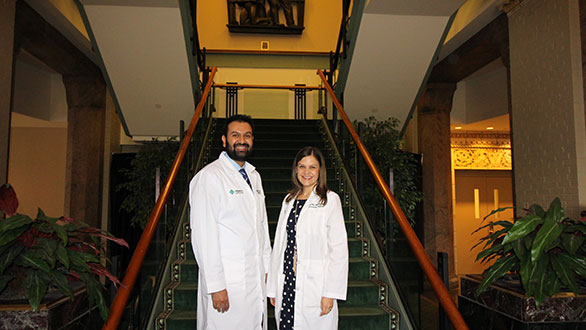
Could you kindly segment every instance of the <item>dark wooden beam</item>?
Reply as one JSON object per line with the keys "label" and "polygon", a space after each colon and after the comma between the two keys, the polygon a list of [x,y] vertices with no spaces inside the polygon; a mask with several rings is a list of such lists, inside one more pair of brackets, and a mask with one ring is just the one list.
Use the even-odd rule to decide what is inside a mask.
{"label": "dark wooden beam", "polygon": [[503,13],[495,19],[462,45],[436,65],[433,69],[429,79],[429,83],[457,83],[501,56],[503,63],[508,67],[509,40],[507,15]]}
{"label": "dark wooden beam", "polygon": [[56,29],[34,10],[25,1],[17,1],[16,5],[15,26],[15,53],[23,49],[57,72],[64,76],[72,75],[73,76],[90,76],[102,78],[100,69]]}

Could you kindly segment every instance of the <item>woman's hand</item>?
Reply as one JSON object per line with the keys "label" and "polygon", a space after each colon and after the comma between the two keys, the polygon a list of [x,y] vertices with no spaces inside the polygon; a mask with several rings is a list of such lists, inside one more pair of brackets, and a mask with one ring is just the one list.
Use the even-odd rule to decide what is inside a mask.
{"label": "woman's hand", "polygon": [[332,311],[334,299],[332,298],[322,297],[321,300],[321,312],[320,316],[322,316],[327,314]]}
{"label": "woman's hand", "polygon": [[275,298],[269,298],[270,300],[270,304],[271,302],[272,306],[275,306],[276,301]]}

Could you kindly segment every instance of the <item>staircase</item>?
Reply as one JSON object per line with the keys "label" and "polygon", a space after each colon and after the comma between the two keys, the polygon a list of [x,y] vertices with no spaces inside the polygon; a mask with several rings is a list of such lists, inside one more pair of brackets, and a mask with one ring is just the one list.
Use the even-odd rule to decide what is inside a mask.
{"label": "staircase", "polygon": [[[291,166],[295,155],[300,148],[310,145],[320,148],[326,158],[328,186],[339,194],[342,200],[348,238],[350,262],[347,301],[339,301],[339,329],[398,329],[399,314],[387,305],[389,286],[378,279],[377,273],[378,261],[370,257],[370,240],[363,237],[362,224],[355,216],[355,199],[351,199],[347,190],[348,184],[342,177],[338,161],[326,138],[321,121],[275,120],[259,119],[254,122],[255,143],[253,155],[249,161],[257,168],[263,180],[269,224],[269,231],[272,241],[276,227],[282,200],[290,187]],[[159,329],[195,329],[197,286],[197,267],[190,244],[188,211],[184,213],[175,244],[174,260],[170,264],[170,276],[169,283],[164,289],[162,302],[162,311],[148,327]],[[206,154],[208,163],[216,159],[222,150],[220,137],[225,122],[220,119],[215,122],[215,131],[207,146]],[[276,329],[273,307],[269,303],[268,320],[269,329]]]}

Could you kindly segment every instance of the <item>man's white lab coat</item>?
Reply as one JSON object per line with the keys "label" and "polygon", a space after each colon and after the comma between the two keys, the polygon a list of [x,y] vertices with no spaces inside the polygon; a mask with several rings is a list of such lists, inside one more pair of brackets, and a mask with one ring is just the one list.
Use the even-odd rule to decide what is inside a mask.
{"label": "man's white lab coat", "polygon": [[[331,312],[321,317],[321,298],[324,297],[342,300],[346,299],[348,277],[348,253],[347,236],[340,199],[336,193],[328,191],[326,205],[321,204],[319,196],[314,191],[306,201],[299,215],[296,231],[297,255],[295,300],[294,315],[294,330],[306,330],[310,329],[321,330],[337,329],[338,321],[338,308],[335,300]],[[267,293],[268,297],[276,298],[275,315],[278,324],[282,299],[284,278],[283,269],[283,260],[287,242],[286,224],[295,200],[288,202],[284,200],[282,206],[276,231],[267,284]]]}
{"label": "man's white lab coat", "polygon": [[[219,158],[199,171],[190,184],[189,200],[191,208],[190,213],[191,238],[193,250],[199,267],[197,307],[197,330],[258,329],[266,328],[266,296],[265,277],[271,253],[264,194],[259,174],[251,164],[246,163],[245,167],[252,185],[252,190],[223,151]],[[211,294],[224,289],[228,290],[229,310],[222,314],[213,308]]]}

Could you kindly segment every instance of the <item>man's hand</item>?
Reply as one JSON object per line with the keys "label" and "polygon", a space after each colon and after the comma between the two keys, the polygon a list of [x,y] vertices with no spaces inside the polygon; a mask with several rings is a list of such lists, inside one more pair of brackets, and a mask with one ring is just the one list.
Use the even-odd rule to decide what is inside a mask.
{"label": "man's hand", "polygon": [[320,316],[326,315],[327,314],[332,310],[333,306],[334,299],[325,297],[322,297],[321,300],[321,312]]}
{"label": "man's hand", "polygon": [[217,310],[218,312],[223,313],[228,311],[229,307],[229,301],[227,291],[226,289],[220,291],[212,293],[211,296],[212,296],[213,308]]}
{"label": "man's hand", "polygon": [[276,299],[274,298],[269,298],[270,300],[270,304],[271,302],[272,306],[275,306],[276,302]]}

